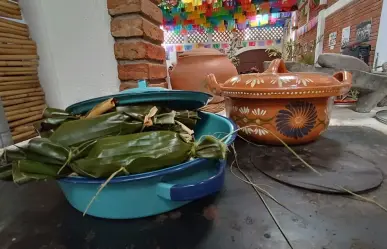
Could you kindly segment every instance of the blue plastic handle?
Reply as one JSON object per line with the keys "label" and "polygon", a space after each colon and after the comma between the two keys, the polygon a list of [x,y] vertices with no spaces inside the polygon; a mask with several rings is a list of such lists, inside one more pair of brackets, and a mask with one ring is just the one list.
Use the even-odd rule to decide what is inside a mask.
{"label": "blue plastic handle", "polygon": [[207,179],[197,182],[188,184],[171,184],[163,182],[158,183],[157,188],[157,193],[159,196],[169,200],[176,201],[189,201],[201,198],[208,195],[218,192],[222,187],[224,183],[224,178],[226,161],[222,160],[217,166],[217,170],[216,174],[212,176]]}
{"label": "blue plastic handle", "polygon": [[135,93],[139,93],[156,92],[162,91],[169,90],[161,87],[147,87],[147,84],[145,80],[139,80],[138,82],[138,86],[137,88],[127,89],[123,91],[120,92],[120,94]]}

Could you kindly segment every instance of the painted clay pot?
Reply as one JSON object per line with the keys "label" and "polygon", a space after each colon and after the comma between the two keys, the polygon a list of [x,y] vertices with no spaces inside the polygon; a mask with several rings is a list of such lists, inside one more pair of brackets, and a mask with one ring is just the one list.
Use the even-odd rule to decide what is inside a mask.
{"label": "painted clay pot", "polygon": [[[210,93],[204,85],[205,77],[210,74],[214,74],[218,81],[223,83],[230,78],[239,75],[235,67],[231,62],[226,55],[214,49],[204,48],[199,48],[182,53],[179,57],[176,65],[171,72],[170,75],[172,89],[177,90],[181,90],[198,91]],[[217,103],[224,100],[224,98],[220,96],[215,96],[210,103]]]}
{"label": "painted clay pot", "polygon": [[318,138],[320,134],[326,130],[329,124],[330,115],[334,97],[344,94],[350,90],[352,75],[347,72],[339,72],[332,76],[316,73],[295,73],[287,72],[283,60],[277,59],[272,62],[267,70],[261,74],[246,74],[237,76],[228,80],[223,84],[218,84],[214,75],[207,75],[206,85],[212,92],[229,98],[226,105],[228,115],[241,129],[240,134],[252,140],[267,144],[282,144],[278,138],[289,144],[301,144],[311,142]]}

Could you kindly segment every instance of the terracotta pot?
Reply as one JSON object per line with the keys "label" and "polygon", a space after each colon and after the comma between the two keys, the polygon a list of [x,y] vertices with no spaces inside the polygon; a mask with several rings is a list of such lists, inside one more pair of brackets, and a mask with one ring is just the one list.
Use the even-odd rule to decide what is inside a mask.
{"label": "terracotta pot", "polygon": [[217,83],[214,75],[208,75],[206,81],[208,88],[214,93],[231,98],[226,106],[229,115],[241,129],[240,133],[250,139],[267,144],[282,144],[277,138],[281,139],[288,144],[301,144],[311,142],[318,138],[320,134],[326,130],[329,124],[331,109],[334,100],[333,96],[343,95],[350,90],[352,75],[347,72],[339,72],[332,76],[316,73],[291,73],[286,70],[283,60],[277,59],[272,62],[267,70],[261,74],[246,74],[234,77],[222,84]]}
{"label": "terracotta pot", "polygon": [[[230,78],[239,75],[235,67],[231,62],[226,55],[214,49],[203,48],[199,48],[182,53],[179,57],[176,65],[171,72],[170,75],[172,89],[177,90],[181,90],[198,91],[212,93],[204,86],[205,78],[208,74],[214,74],[219,82],[224,82]],[[216,103],[222,101],[224,97],[215,96],[210,103]]]}

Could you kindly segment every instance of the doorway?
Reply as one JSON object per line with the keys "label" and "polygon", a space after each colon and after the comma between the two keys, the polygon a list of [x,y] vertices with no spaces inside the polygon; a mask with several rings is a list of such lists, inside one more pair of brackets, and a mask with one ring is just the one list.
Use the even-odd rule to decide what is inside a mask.
{"label": "doorway", "polygon": [[252,67],[256,67],[260,73],[264,71],[263,62],[266,61],[270,61],[276,58],[272,57],[268,57],[270,56],[265,51],[265,49],[254,49],[252,50],[244,51],[238,55],[240,62],[237,68],[239,74],[249,71]]}

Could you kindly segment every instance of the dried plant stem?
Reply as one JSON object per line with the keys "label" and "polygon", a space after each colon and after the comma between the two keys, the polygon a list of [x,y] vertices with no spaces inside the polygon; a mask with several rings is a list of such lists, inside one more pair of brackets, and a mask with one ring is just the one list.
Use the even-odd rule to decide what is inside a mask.
{"label": "dried plant stem", "polygon": [[[290,248],[293,249],[293,247],[290,241],[287,237],[279,223],[275,216],[266,202],[261,194],[262,189],[257,186],[251,180],[247,175],[239,166],[237,159],[237,154],[233,143],[231,146],[233,150],[235,158],[235,161],[232,163],[236,162],[237,167],[240,172],[247,180],[247,181],[237,176],[238,178],[251,185],[252,185],[255,191],[258,195],[263,203],[277,227],[278,228],[285,239]],[[267,191],[264,192],[267,193]],[[273,196],[272,200],[274,198]]]}
{"label": "dried plant stem", "polygon": [[[281,142],[285,147],[303,163],[314,172],[320,176],[322,176],[323,175],[304,160],[291,148],[281,139],[272,132],[261,126],[257,125],[251,125],[249,126],[242,127],[235,131],[237,131],[244,128],[251,127],[258,127],[265,130],[271,134]],[[387,212],[387,208],[382,205],[376,201],[372,199],[362,196],[351,191],[339,185],[336,185],[337,187],[354,196],[362,200],[376,205],[386,212]],[[243,139],[250,144],[254,144],[256,146],[261,146],[247,140]]]}
{"label": "dried plant stem", "polygon": [[387,212],[387,208],[382,205],[376,201],[372,199],[362,196],[351,191],[341,186],[337,186],[340,188],[350,194],[362,200],[376,205],[386,212]]}
{"label": "dried plant stem", "polygon": [[91,200],[85,210],[83,214],[83,216],[85,216],[90,207],[95,200],[96,198],[100,193],[106,186],[116,175],[122,171],[125,171],[125,168],[121,167],[120,169],[116,171],[102,184],[101,185],[97,192]]}
{"label": "dried plant stem", "polygon": [[[232,132],[220,140],[222,141],[226,139],[228,137],[242,129],[252,127],[258,127],[266,131],[272,135],[277,139],[294,155],[310,169],[320,176],[322,176],[322,174],[318,171],[315,169],[304,160],[292,149],[280,138],[271,131],[262,126],[258,125],[251,125],[247,126],[241,127],[240,128]],[[245,138],[244,140],[246,141]],[[259,146],[258,144],[257,146]]]}
{"label": "dried plant stem", "polygon": [[[259,190],[265,195],[271,199],[280,206],[287,210],[288,211],[296,215],[301,218],[303,218],[303,217],[286,207],[285,205],[281,203],[267,191],[259,186],[267,186],[267,185],[260,184],[256,184],[251,181],[247,181],[236,174],[233,170],[234,163],[236,164],[239,172],[241,172],[241,174],[245,174],[244,172],[239,166],[237,159],[237,154],[233,143],[231,146],[232,150],[233,148],[233,153],[235,157],[235,159],[231,164],[230,168],[230,172],[237,178],[242,181],[250,185],[254,186]],[[273,187],[269,186],[268,187],[272,188]]]}

